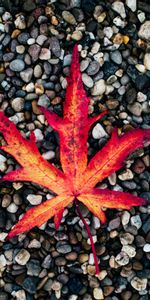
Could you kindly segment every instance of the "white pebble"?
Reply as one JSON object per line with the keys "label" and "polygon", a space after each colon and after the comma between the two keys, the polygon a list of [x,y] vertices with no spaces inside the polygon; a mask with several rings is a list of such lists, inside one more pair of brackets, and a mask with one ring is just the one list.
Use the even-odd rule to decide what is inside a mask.
{"label": "white pebble", "polygon": [[103,137],[107,137],[108,136],[106,132],[103,128],[101,124],[97,123],[94,127],[92,131],[92,135],[94,139],[99,139]]}
{"label": "white pebble", "polygon": [[132,216],[131,219],[131,225],[135,226],[138,230],[142,225],[142,222],[140,216],[138,215],[134,215],[136,216]]}
{"label": "white pebble", "polygon": [[105,93],[106,87],[105,81],[103,79],[99,79],[101,80],[96,81],[94,86],[92,90],[92,95],[94,96],[103,95]]}
{"label": "white pebble", "polygon": [[143,250],[145,251],[143,252],[150,252],[150,244],[146,243],[144,246]]}
{"label": "white pebble", "polygon": [[42,196],[40,195],[36,195],[30,194],[27,196],[27,200],[31,203],[29,204],[36,205],[37,205],[41,203],[42,201]]}
{"label": "white pebble", "polygon": [[11,213],[16,213],[18,209],[18,207],[15,203],[11,203],[7,208],[7,211]]}

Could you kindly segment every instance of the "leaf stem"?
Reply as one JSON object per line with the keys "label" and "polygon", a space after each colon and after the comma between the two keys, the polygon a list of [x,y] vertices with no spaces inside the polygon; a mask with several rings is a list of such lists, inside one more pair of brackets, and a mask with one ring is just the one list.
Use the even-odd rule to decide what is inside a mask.
{"label": "leaf stem", "polygon": [[93,239],[91,233],[90,229],[81,212],[77,201],[75,198],[75,203],[77,211],[78,214],[82,221],[84,225],[90,240],[91,244],[91,246],[93,254],[94,260],[96,271],[96,275],[98,276],[100,272],[99,265],[98,266],[98,261],[95,247]]}

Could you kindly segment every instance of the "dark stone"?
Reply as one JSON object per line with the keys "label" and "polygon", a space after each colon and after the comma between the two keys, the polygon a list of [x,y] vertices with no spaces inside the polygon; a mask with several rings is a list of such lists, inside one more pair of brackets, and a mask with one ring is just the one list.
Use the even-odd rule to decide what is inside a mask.
{"label": "dark stone", "polygon": [[142,75],[138,75],[135,81],[135,83],[137,90],[138,90],[143,92],[143,90],[147,90],[150,86],[150,81],[149,77],[144,74]]}
{"label": "dark stone", "polygon": [[8,300],[8,294],[4,293],[6,292],[1,291],[0,294],[0,300]]}
{"label": "dark stone", "polygon": [[31,109],[32,111],[32,102],[30,101],[26,101],[24,105],[24,110],[30,111]]}
{"label": "dark stone", "polygon": [[79,277],[75,276],[77,277],[70,278],[67,285],[69,289],[70,292],[74,294],[79,294],[82,288],[83,288],[83,284],[80,277],[78,276]]}
{"label": "dark stone", "polygon": [[27,268],[27,274],[31,276],[39,276],[40,271],[41,271],[40,263],[41,262],[35,259],[31,259],[27,264],[26,266]]}
{"label": "dark stone", "polygon": [[150,202],[150,192],[144,192],[140,194],[140,197],[143,198],[148,201],[149,204]]}
{"label": "dark stone", "polygon": [[90,21],[89,21],[86,28],[88,32],[92,32],[96,31],[97,27],[97,22],[93,20],[92,20]]}
{"label": "dark stone", "polygon": [[9,43],[11,39],[10,35],[8,33],[3,40],[2,43],[2,44],[5,48]]}
{"label": "dark stone", "polygon": [[106,61],[103,66],[104,76],[105,80],[106,79],[112,75],[114,75],[116,71],[117,71],[119,67],[114,64],[114,63]]}
{"label": "dark stone", "polygon": [[14,57],[14,53],[10,52],[6,53],[3,55],[3,60],[6,62],[11,61]]}
{"label": "dark stone", "polygon": [[43,66],[44,68],[44,72],[45,70],[46,75],[50,75],[52,72],[52,67],[49,62],[44,62]]}
{"label": "dark stone", "polygon": [[5,228],[6,222],[6,217],[5,210],[4,212],[1,208],[0,213],[0,228],[3,229]]}
{"label": "dark stone", "polygon": [[84,19],[84,14],[82,10],[78,8],[74,8],[73,10],[73,14],[77,22],[82,22]]}
{"label": "dark stone", "polygon": [[147,234],[150,230],[150,216],[143,225],[142,227],[143,231]]}
{"label": "dark stone", "polygon": [[50,40],[50,48],[52,52],[56,57],[60,57],[61,53],[61,48],[60,47],[59,40],[55,37],[51,37]]}
{"label": "dark stone", "polygon": [[18,35],[18,40],[20,44],[26,45],[27,44],[27,40],[30,38],[30,34],[26,32],[24,32]]}
{"label": "dark stone", "polygon": [[126,100],[128,103],[132,103],[136,100],[137,96],[137,92],[135,88],[129,88],[126,93]]}
{"label": "dark stone", "polygon": [[[130,78],[131,78],[134,83],[135,83],[136,80],[139,75],[139,73],[137,69],[132,65],[133,66],[130,65],[127,69],[127,73]],[[145,75],[140,75],[143,76]]]}
{"label": "dark stone", "polygon": [[96,2],[96,0],[82,0],[81,5],[81,7],[86,15],[90,16],[93,12],[95,8]]}
{"label": "dark stone", "polygon": [[24,280],[22,285],[23,287],[28,293],[33,294],[36,292],[37,286],[36,288],[37,280],[35,278],[31,277],[26,277],[28,278],[24,278],[26,279]]}

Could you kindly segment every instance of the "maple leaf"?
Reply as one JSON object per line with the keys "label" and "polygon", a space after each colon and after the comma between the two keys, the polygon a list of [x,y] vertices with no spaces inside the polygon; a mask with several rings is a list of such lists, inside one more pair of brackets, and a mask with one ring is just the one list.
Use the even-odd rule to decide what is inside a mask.
{"label": "maple leaf", "polygon": [[88,109],[89,99],[86,95],[83,85],[81,76],[77,45],[75,45],[73,52],[72,60],[66,93],[66,98],[63,104],[63,118],[52,112],[47,110],[43,107],[40,108],[48,122],[59,134],[60,146],[60,158],[62,171],[43,159],[36,145],[34,135],[32,132],[29,140],[25,139],[20,133],[12,122],[0,111],[0,129],[7,143],[6,145],[0,148],[13,156],[21,166],[19,169],[10,172],[3,177],[0,181],[30,181],[43,186],[57,194],[53,198],[42,203],[28,210],[15,226],[11,230],[8,235],[9,239],[36,226],[40,226],[53,216],[54,218],[55,226],[58,230],[63,214],[64,208],[74,201],[79,215],[82,219],[88,232],[90,239],[95,261],[97,275],[99,271],[93,240],[88,226],[83,218],[79,208],[77,200],[83,203],[96,216],[104,223],[106,219],[103,207],[108,208],[129,209],[133,206],[137,206],[145,204],[145,200],[125,192],[113,191],[108,189],[104,190],[95,187],[97,183],[101,181],[122,167],[124,161],[132,151],[144,146],[145,142],[150,140],[150,130],[134,129],[120,136],[117,133],[117,129],[114,130],[110,139],[102,149],[88,162],[88,149],[87,145],[88,133],[92,125],[107,113],[103,112],[98,115],[91,118],[88,117]]}

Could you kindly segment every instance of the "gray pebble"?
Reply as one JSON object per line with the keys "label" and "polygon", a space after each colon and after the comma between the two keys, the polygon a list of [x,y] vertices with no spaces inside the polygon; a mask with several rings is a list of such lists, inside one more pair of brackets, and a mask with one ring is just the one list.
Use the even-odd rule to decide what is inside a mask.
{"label": "gray pebble", "polygon": [[25,66],[25,64],[23,60],[19,59],[16,59],[12,61],[9,66],[11,70],[17,72],[22,72],[20,71],[24,70]]}
{"label": "gray pebble", "polygon": [[110,56],[112,61],[118,65],[120,65],[122,62],[122,58],[121,54],[119,50],[115,50],[117,51],[110,52]]}
{"label": "gray pebble", "polygon": [[33,73],[33,68],[28,68],[26,69],[20,73],[20,76],[22,80],[26,83],[29,83],[32,77]]}

